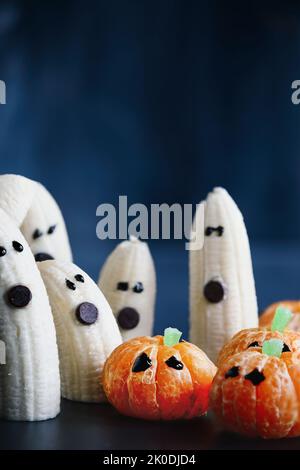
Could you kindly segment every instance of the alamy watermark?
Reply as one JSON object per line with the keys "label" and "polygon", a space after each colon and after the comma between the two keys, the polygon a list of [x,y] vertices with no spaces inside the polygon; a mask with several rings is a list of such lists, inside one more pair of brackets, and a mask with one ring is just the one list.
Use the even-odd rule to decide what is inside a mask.
{"label": "alamy watermark", "polygon": [[0,105],[6,104],[6,85],[4,81],[2,80],[0,80]]}
{"label": "alamy watermark", "polygon": [[4,341],[0,340],[0,365],[2,365],[6,364],[6,349]]}
{"label": "alamy watermark", "polygon": [[130,236],[134,236],[142,240],[146,240],[150,239],[155,240],[162,239],[167,240],[172,239],[183,239],[188,240],[185,245],[186,250],[198,250],[202,248],[204,239],[204,210],[203,205],[197,206],[196,219],[194,225],[198,230],[193,229],[193,205],[176,203],[169,205],[165,203],[159,204],[151,204],[149,210],[147,206],[141,203],[135,203],[129,206],[127,196],[121,195],[119,198],[117,210],[113,204],[107,203],[100,204],[97,208],[96,215],[101,218],[96,227],[96,233],[98,238],[102,240],[106,239],[110,239],[114,240],[118,239],[122,240],[126,239]]}

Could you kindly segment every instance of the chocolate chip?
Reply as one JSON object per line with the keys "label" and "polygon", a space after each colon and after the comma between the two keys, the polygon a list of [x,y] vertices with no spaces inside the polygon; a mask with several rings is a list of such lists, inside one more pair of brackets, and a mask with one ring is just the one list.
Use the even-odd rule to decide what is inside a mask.
{"label": "chocolate chip", "polygon": [[118,282],[117,286],[117,290],[126,291],[128,290],[128,282]]}
{"label": "chocolate chip", "polygon": [[290,348],[289,347],[285,342],[283,346],[282,352],[291,352]]}
{"label": "chocolate chip", "polygon": [[223,235],[224,231],[224,227],[220,226],[216,227],[216,228],[208,226],[205,230],[205,234],[206,236],[210,236],[213,232],[216,232],[217,234],[217,236],[221,237]]}
{"label": "chocolate chip", "polygon": [[35,239],[36,239],[42,236],[44,234],[40,231],[42,230],[36,229],[35,230],[33,233],[32,238]]}
{"label": "chocolate chip", "polygon": [[135,293],[139,293],[143,292],[144,288],[142,282],[137,282],[133,288],[133,290]]}
{"label": "chocolate chip", "polygon": [[145,371],[152,366],[152,362],[151,360],[146,353],[143,352],[142,354],[137,357],[134,363],[132,368],[132,372],[136,372],[134,373]]}
{"label": "chocolate chip", "polygon": [[134,309],[129,307],[125,307],[118,313],[117,320],[120,327],[125,330],[129,330],[134,328],[138,325],[139,321],[139,313]]}
{"label": "chocolate chip", "polygon": [[35,256],[35,260],[38,262],[40,262],[48,260],[52,260],[54,259],[50,254],[44,253],[38,253],[33,256]]}
{"label": "chocolate chip", "polygon": [[21,285],[17,285],[8,290],[6,296],[8,303],[14,307],[19,308],[20,308],[24,307],[28,305],[32,298],[32,294],[29,288],[25,286]]}
{"label": "chocolate chip", "polygon": [[205,285],[204,290],[204,295],[208,302],[213,303],[218,303],[222,301],[225,295],[225,291],[223,286],[220,281],[215,280],[211,280]]}
{"label": "chocolate chip", "polygon": [[8,251],[4,248],[6,247],[0,246],[0,257],[4,256],[7,252]]}
{"label": "chocolate chip", "polygon": [[84,282],[84,278],[81,274],[77,274],[73,277],[79,282],[85,283]]}
{"label": "chocolate chip", "polygon": [[233,366],[232,368],[228,370],[225,374],[225,378],[233,378],[238,376],[239,374],[239,367],[237,366]]}
{"label": "chocolate chip", "polygon": [[48,234],[52,234],[55,230],[56,229],[56,225],[51,225],[53,226],[50,226],[47,232]]}
{"label": "chocolate chip", "polygon": [[250,343],[247,348],[254,347],[260,347],[259,343],[257,341],[253,341],[255,342]]}
{"label": "chocolate chip", "polygon": [[69,289],[74,290],[76,290],[76,285],[71,281],[67,279],[66,280],[66,285]]}
{"label": "chocolate chip", "polygon": [[245,374],[245,379],[251,381],[253,385],[257,386],[258,385],[263,381],[265,380],[265,377],[263,373],[261,372],[256,368],[253,371],[246,375]]}
{"label": "chocolate chip", "polygon": [[13,241],[12,244],[13,248],[18,252],[22,252],[23,250],[24,249],[22,244],[16,241]]}
{"label": "chocolate chip", "polygon": [[167,366],[177,370],[182,370],[183,368],[183,363],[176,358],[175,356],[171,356],[166,362]]}
{"label": "chocolate chip", "polygon": [[76,312],[76,316],[79,322],[85,325],[90,325],[96,322],[96,321],[98,317],[98,311],[97,307],[93,304],[89,302],[83,302],[77,307]]}

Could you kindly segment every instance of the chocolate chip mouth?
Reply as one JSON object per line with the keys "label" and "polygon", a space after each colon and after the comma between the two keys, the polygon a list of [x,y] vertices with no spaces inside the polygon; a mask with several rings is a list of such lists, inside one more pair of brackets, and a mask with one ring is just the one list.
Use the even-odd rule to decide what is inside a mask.
{"label": "chocolate chip mouth", "polygon": [[124,307],[126,308],[121,309],[118,314],[117,317],[117,321],[120,327],[125,330],[130,330],[134,328],[138,325],[140,318],[140,316],[138,312],[133,308],[129,307]]}
{"label": "chocolate chip mouth", "polygon": [[225,295],[225,288],[219,280],[213,279],[209,281],[208,281],[206,285],[204,287],[204,296],[208,302],[213,303],[217,303],[221,302],[224,299]]}
{"label": "chocolate chip mouth", "polygon": [[48,260],[53,260],[54,258],[53,256],[47,253],[40,252],[42,253],[38,253],[34,255],[36,262],[40,262]]}
{"label": "chocolate chip mouth", "polygon": [[96,322],[98,317],[98,311],[97,307],[93,304],[89,302],[83,302],[77,307],[76,312],[76,316],[79,322],[85,325],[90,325]]}
{"label": "chocolate chip mouth", "polygon": [[27,306],[30,302],[32,298],[32,294],[29,288],[25,286],[21,285],[18,285],[11,288],[7,291],[6,296],[5,296],[8,304],[16,308],[22,308]]}

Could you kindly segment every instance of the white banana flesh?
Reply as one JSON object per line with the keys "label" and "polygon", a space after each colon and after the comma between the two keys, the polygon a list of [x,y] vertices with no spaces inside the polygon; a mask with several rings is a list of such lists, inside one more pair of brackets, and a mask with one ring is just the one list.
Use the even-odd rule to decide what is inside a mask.
{"label": "white banana flesh", "polygon": [[134,237],[129,238],[131,239],[122,242],[114,249],[107,259],[101,271],[99,279],[99,286],[107,299],[118,322],[124,342],[137,336],[152,335],[153,330],[155,302],[156,294],[156,279],[154,263],[149,249],[147,243],[141,241]]}
{"label": "white banana flesh", "polygon": [[242,215],[235,203],[224,188],[215,188],[198,208],[194,220],[193,231],[204,231],[204,243],[202,249],[189,252],[190,290],[190,340],[206,352],[212,361],[216,361],[220,350],[223,346],[235,333],[244,328],[250,328],[258,326],[258,312],[251,256],[248,238]]}
{"label": "white banana flesh", "polygon": [[60,412],[60,383],[58,353],[54,323],[45,287],[31,251],[23,235],[4,211],[0,208],[0,340],[5,349],[5,364],[0,364],[0,417],[12,420],[36,421],[53,418]]}
{"label": "white banana flesh", "polygon": [[87,274],[74,264],[56,260],[49,260],[38,264],[41,273],[49,296],[57,334],[60,362],[60,369],[63,397],[76,401],[87,402],[101,402],[106,400],[101,383],[101,377],[104,364],[107,358],[114,349],[121,344],[122,340],[116,321],[109,305],[99,288]]}
{"label": "white banana flesh", "polygon": [[0,207],[6,211],[20,228],[32,251],[37,261],[41,261],[51,258],[72,261],[72,255],[65,223],[61,212],[55,200],[46,188],[39,183],[22,176],[5,174],[0,176]]}

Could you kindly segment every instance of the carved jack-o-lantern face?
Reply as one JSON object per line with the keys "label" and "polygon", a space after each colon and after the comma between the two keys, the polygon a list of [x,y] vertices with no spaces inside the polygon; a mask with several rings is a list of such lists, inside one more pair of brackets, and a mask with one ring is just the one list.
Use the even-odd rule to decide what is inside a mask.
{"label": "carved jack-o-lantern face", "polygon": [[287,330],[282,333],[278,331],[273,331],[265,329],[254,328],[252,329],[246,329],[239,332],[224,346],[219,355],[218,364],[220,364],[227,358],[239,352],[245,351],[250,349],[253,350],[261,351],[262,345],[264,341],[272,339],[279,339],[283,341],[283,347],[282,354],[289,352],[294,352],[300,349],[300,334],[292,331]]}
{"label": "carved jack-o-lantern face", "polygon": [[213,382],[210,398],[210,404],[213,411],[229,429],[251,436],[259,436],[265,438],[279,438],[287,436],[295,436],[300,434],[300,363],[298,351],[282,353],[280,357],[270,356],[258,349],[250,348],[250,349],[236,354],[223,360]]}
{"label": "carved jack-o-lantern face", "polygon": [[170,346],[166,345],[162,336],[151,337],[145,336],[130,340],[115,349],[105,364],[103,376],[103,386],[108,399],[120,413],[140,418],[155,420],[187,419],[201,415],[207,411],[209,392],[216,368],[203,351],[188,342],[178,342]]}
{"label": "carved jack-o-lantern face", "polygon": [[251,436],[259,436],[265,438],[279,438],[287,436],[296,436],[300,434],[300,334],[292,331],[284,330],[292,317],[292,313],[281,305],[276,310],[271,326],[271,330],[261,329],[250,329],[239,332],[222,350],[219,357],[219,368],[212,385],[210,400],[212,409],[229,429]]}

